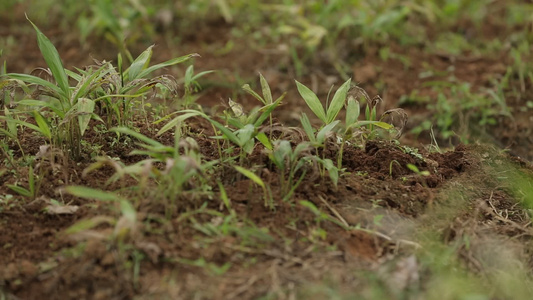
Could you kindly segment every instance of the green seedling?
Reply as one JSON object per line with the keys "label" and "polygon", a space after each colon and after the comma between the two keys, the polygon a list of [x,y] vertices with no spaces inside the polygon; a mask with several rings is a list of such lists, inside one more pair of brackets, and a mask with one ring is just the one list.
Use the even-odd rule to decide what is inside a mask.
{"label": "green seedling", "polygon": [[209,74],[215,72],[211,70],[201,72],[197,74],[194,74],[194,66],[190,65],[186,70],[183,80],[184,87],[185,93],[180,101],[180,103],[183,107],[188,108],[195,102],[197,98],[194,94],[200,91],[201,87],[197,80]]}
{"label": "green seedling", "polygon": [[321,102],[316,95],[309,88],[297,81],[296,82],[297,88],[300,94],[305,101],[308,106],[315,115],[317,117],[322,121],[324,125],[328,125],[335,121],[336,118],[341,109],[343,108],[350,85],[351,79],[349,79],[336,91],[334,95],[330,105],[326,105],[326,108],[323,107]]}
{"label": "green seedling", "polygon": [[[78,159],[81,153],[80,144],[81,139],[85,132],[91,119],[103,121],[95,112],[96,103],[100,102],[104,103],[109,124],[113,117],[120,126],[131,116],[131,99],[139,98],[144,95],[157,84],[170,84],[166,77],[161,77],[154,79],[145,78],[156,70],[186,61],[196,54],[188,55],[170,60],[153,66],[149,66],[149,61],[152,54],[152,46],[144,51],[131,65],[128,69],[122,71],[122,61],[119,55],[119,69],[118,73],[110,63],[103,63],[94,69],[90,68],[86,71],[78,69],[78,73],[65,70],[57,50],[47,37],[30,21],[36,31],[39,48],[50,70],[43,70],[54,79],[54,83],[33,75],[10,73],[5,75],[9,80],[20,86],[25,93],[37,99],[26,99],[16,102],[20,105],[35,108],[31,113],[37,125],[6,116],[0,117],[10,124],[18,124],[29,128],[39,133],[46,138],[50,143],[68,151],[73,158]],[[69,83],[70,78],[78,83],[72,88]],[[30,86],[37,86],[35,93],[30,93]],[[9,128],[10,133],[13,134],[13,128]]]}
{"label": "green seedling", "polygon": [[[342,139],[337,158],[337,168],[342,169],[342,161],[345,144],[358,135],[357,133],[362,126],[367,126],[370,131],[370,137],[372,134],[373,126],[376,126],[386,130],[394,129],[393,125],[380,121],[375,120],[376,114],[376,109],[375,104],[370,110],[369,108],[371,105],[367,103],[366,109],[367,113],[366,112],[367,119],[363,121],[358,120],[360,113],[360,103],[353,97],[349,95],[346,105],[346,114],[344,128],[339,132]],[[363,91],[365,96],[366,94],[365,90],[359,89],[359,91]],[[383,117],[388,112],[386,112],[381,116]]]}
{"label": "green seedling", "polygon": [[[308,143],[300,143],[293,149],[289,141],[283,140],[275,142],[272,150],[269,150],[269,157],[279,170],[280,174],[280,179],[281,193],[284,201],[288,201],[305,176],[307,172],[305,165],[310,161],[311,157],[305,154],[309,150],[310,146]],[[299,170],[302,170],[298,179],[296,177]]]}
{"label": "green seedling", "polygon": [[[231,108],[231,115],[228,113],[225,115],[227,124],[233,126],[235,129],[225,126],[202,112],[194,110],[184,110],[176,112],[179,115],[168,122],[159,130],[158,135],[164,133],[190,117],[199,116],[207,120],[217,129],[223,134],[216,139],[223,139],[229,141],[238,146],[240,152],[239,156],[242,162],[245,154],[251,154],[255,145],[255,139],[267,140],[265,134],[259,131],[260,127],[271,114],[273,110],[281,104],[283,97],[280,97],[275,101],[262,107],[253,109],[250,113],[245,114],[241,105],[229,99],[229,104]],[[222,150],[219,148],[219,154],[222,159]],[[165,119],[171,116],[169,114]]]}
{"label": "green seedling", "polygon": [[[267,81],[262,74],[259,74],[260,78],[260,82],[262,94],[261,96],[250,88],[249,84],[245,84],[242,88],[256,99],[260,101],[264,106],[264,107],[268,107],[274,105],[274,103],[280,103],[277,106],[281,103],[282,99],[285,97],[286,93],[284,93],[274,101],[271,90],[269,85]],[[269,115],[270,127],[271,129],[273,125],[273,118],[271,112]],[[269,138],[272,138],[271,133]]]}

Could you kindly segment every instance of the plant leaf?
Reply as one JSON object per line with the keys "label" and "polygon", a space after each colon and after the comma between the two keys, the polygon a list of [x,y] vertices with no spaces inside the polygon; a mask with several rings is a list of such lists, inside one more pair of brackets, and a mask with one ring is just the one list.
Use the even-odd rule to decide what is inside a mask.
{"label": "plant leaf", "polygon": [[340,111],[344,105],[346,98],[347,93],[350,87],[351,79],[348,79],[336,92],[328,108],[327,113],[327,122],[328,124],[334,121]]}
{"label": "plant leaf", "polygon": [[140,73],[137,78],[143,78],[148,75],[154,71],[165,67],[170,66],[184,62],[188,60],[193,57],[199,57],[200,55],[196,53],[192,53],[194,54],[190,54],[176,58],[169,60],[165,62],[154,65],[149,67],[145,69],[141,72]]}
{"label": "plant leaf", "polygon": [[150,46],[145,50],[134,60],[130,66],[125,72],[125,76],[127,81],[132,81],[139,78],[143,78],[140,75],[142,71],[148,67],[153,52],[152,50],[153,46],[154,45]]}
{"label": "plant leaf", "polygon": [[234,166],[235,169],[242,174],[263,188],[265,188],[266,187],[262,179],[254,173],[251,171],[239,166]]}
{"label": "plant leaf", "polygon": [[125,127],[116,127],[109,130],[113,131],[126,134],[136,138],[139,140],[148,144],[155,147],[166,147],[166,146],[154,140],[149,138],[142,134]]}
{"label": "plant leaf", "polygon": [[356,123],[359,117],[360,113],[360,109],[359,102],[352,97],[349,97],[347,101],[346,116],[345,126],[347,127],[347,128]]}
{"label": "plant leaf", "polygon": [[48,81],[36,76],[24,74],[13,73],[9,73],[5,75],[13,79],[22,81],[27,83],[39,85],[49,89],[51,92],[56,94],[58,98],[63,96],[63,99],[68,99],[68,97],[59,87]]}
{"label": "plant leaf", "polygon": [[255,98],[261,102],[266,105],[267,104],[265,100],[258,94],[253,90],[251,88],[249,84],[246,84],[242,86],[242,89],[249,93],[251,95]]}
{"label": "plant leaf", "polygon": [[327,121],[326,114],[322,105],[322,104],[318,98],[309,88],[297,81],[295,81],[297,86],[297,88],[300,94],[307,104],[308,106],[313,112],[322,122],[327,123]]}
{"label": "plant leaf", "polygon": [[266,103],[264,104],[269,104],[273,103],[273,100],[271,90],[269,85],[267,81],[260,72],[259,77],[260,75],[260,82],[262,90],[263,98],[264,99]]}
{"label": "plant leaf", "polygon": [[52,136],[48,123],[45,119],[38,111],[34,111],[33,114],[36,122],[40,130],[38,131],[42,134],[49,140],[51,140]]}
{"label": "plant leaf", "polygon": [[341,121],[337,120],[325,126],[317,133],[316,140],[319,145],[323,145],[325,141],[327,133],[331,132],[336,125]]}
{"label": "plant leaf", "polygon": [[163,126],[158,132],[157,135],[158,136],[169,130],[173,128],[180,123],[189,118],[192,117],[197,116],[202,114],[198,112],[188,112],[176,117]]}
{"label": "plant leaf", "polygon": [[305,113],[302,113],[300,120],[303,128],[309,139],[311,143],[315,144],[316,142],[315,132],[309,120],[309,119]]}
{"label": "plant leaf", "polygon": [[55,80],[65,96],[69,99],[70,92],[70,88],[68,82],[68,78],[57,50],[51,42],[27,16],[26,16],[28,20],[32,25],[37,33],[38,46]]}
{"label": "plant leaf", "polygon": [[93,113],[95,105],[95,103],[93,100],[86,98],[80,98],[77,103],[78,107],[78,111],[83,114],[78,116],[78,119],[80,131],[81,135],[83,136],[85,131],[87,128],[91,118],[91,114]]}
{"label": "plant leaf", "polygon": [[100,201],[108,202],[119,201],[123,199],[112,192],[108,192],[97,189],[87,187],[83,186],[66,186],[63,190],[72,195],[78,197],[86,199],[92,199]]}

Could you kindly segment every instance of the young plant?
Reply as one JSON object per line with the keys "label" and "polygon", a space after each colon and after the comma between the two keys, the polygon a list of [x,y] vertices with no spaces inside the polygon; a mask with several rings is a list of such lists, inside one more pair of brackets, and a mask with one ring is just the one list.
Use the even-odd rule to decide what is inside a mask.
{"label": "young plant", "polygon": [[[31,113],[37,125],[14,118],[0,117],[11,124],[15,123],[29,128],[41,134],[52,144],[64,149],[75,159],[81,158],[80,142],[92,118],[102,121],[95,113],[95,104],[101,101],[105,103],[107,108],[106,114],[110,119],[113,115],[119,124],[124,124],[124,119],[129,116],[130,99],[141,97],[150,89],[157,84],[166,82],[162,77],[150,80],[145,78],[155,70],[185,61],[195,54],[189,55],[178,58],[156,65],[148,67],[152,51],[150,47],[137,58],[128,69],[122,72],[122,63],[119,55],[119,72],[117,73],[110,63],[102,63],[95,68],[90,68],[86,71],[78,69],[78,73],[65,70],[57,50],[47,37],[30,21],[37,34],[38,46],[49,68],[41,70],[52,77],[55,82],[51,82],[34,75],[11,73],[4,75],[11,81],[18,85],[32,99],[24,99],[16,103],[34,109]],[[69,83],[70,78],[78,83],[72,88]],[[36,87],[34,93],[30,89],[31,85]],[[113,102],[116,98],[121,99],[120,103]]]}
{"label": "young plant", "polygon": [[[261,96],[250,88],[249,84],[245,84],[242,88],[251,95],[262,103],[266,107],[274,104],[275,103],[281,103],[282,99],[285,97],[286,93],[284,93],[278,98],[274,102],[272,95],[270,87],[267,81],[262,74],[259,74],[260,78],[260,83],[263,97]],[[271,114],[269,115],[270,127],[271,129],[273,125],[273,118]],[[272,138],[271,133],[269,138]]]}
{"label": "young plant", "polygon": [[297,88],[300,94],[305,101],[308,106],[319,119],[323,122],[323,126],[328,125],[335,121],[338,114],[343,107],[345,102],[348,91],[350,88],[351,79],[348,79],[335,93],[330,105],[326,104],[326,108],[324,108],[322,104],[316,95],[309,88],[297,81],[296,82]]}
{"label": "young plant", "polygon": [[[263,89],[264,99],[250,89],[244,88],[250,93],[254,93],[260,101],[262,101],[265,105],[261,107],[256,107],[246,114],[242,105],[230,99],[229,100],[230,111],[226,111],[224,116],[226,123],[232,127],[224,125],[202,112],[194,110],[182,110],[175,113],[180,115],[174,118],[162,127],[158,133],[159,135],[169,130],[188,118],[198,116],[204,118],[210,122],[214,128],[218,129],[223,135],[215,137],[218,139],[223,139],[231,142],[239,147],[239,157],[242,162],[245,154],[251,154],[254,148],[256,139],[264,141],[269,140],[263,132],[259,132],[261,127],[268,117],[272,118],[272,111],[280,105],[284,95],[273,101],[270,93],[270,89],[267,82],[261,75]],[[222,160],[222,149],[219,148],[219,154]],[[159,122],[169,117],[168,116],[157,122]]]}
{"label": "young plant", "polygon": [[[310,162],[311,157],[305,155],[305,152],[309,150],[310,144],[306,142],[300,143],[293,149],[290,142],[286,140],[275,141],[273,149],[270,149],[268,156],[278,169],[280,174],[280,182],[281,194],[284,201],[289,200],[292,195],[304,178],[307,172],[306,163]],[[302,170],[300,175],[297,179],[297,171]]]}
{"label": "young plant", "polygon": [[371,126],[376,126],[388,130],[394,128],[394,126],[390,124],[380,121],[375,121],[376,110],[375,106],[369,109],[370,104],[367,104],[367,120],[361,121],[358,120],[360,113],[360,105],[358,101],[353,97],[349,96],[347,101],[346,108],[346,115],[344,127],[340,131],[339,133],[341,137],[341,143],[339,151],[337,155],[337,168],[342,169],[342,160],[343,156],[344,148],[347,142],[357,135],[356,133],[359,128],[363,126],[368,126],[371,134],[374,127],[370,127]]}
{"label": "young plant", "polygon": [[201,90],[201,87],[197,80],[204,76],[214,72],[213,70],[205,71],[201,72],[197,74],[194,74],[194,66],[190,65],[186,70],[183,80],[183,82],[185,93],[179,101],[181,106],[185,108],[189,108],[195,102],[198,97],[193,94]]}
{"label": "young plant", "polygon": [[[126,175],[131,176],[139,181],[139,197],[145,196],[152,193],[148,188],[148,183],[149,179],[154,180],[157,186],[154,197],[165,205],[167,217],[171,217],[177,205],[176,201],[178,196],[184,193],[195,182],[199,182],[200,191],[205,191],[210,189],[205,178],[205,172],[219,161],[212,161],[208,163],[202,163],[201,155],[199,153],[199,147],[195,140],[189,138],[181,139],[180,128],[177,129],[175,135],[175,141],[173,146],[167,146],[130,129],[123,127],[111,129],[114,131],[131,136],[139,140],[139,144],[143,149],[135,150],[130,153],[132,155],[146,155],[150,157],[135,164],[127,166],[109,159],[103,158],[99,159],[85,170],[84,175],[92,171],[107,165],[114,167],[116,173],[111,177],[109,181],[115,181]],[[157,166],[163,166],[163,169],[157,168]]]}

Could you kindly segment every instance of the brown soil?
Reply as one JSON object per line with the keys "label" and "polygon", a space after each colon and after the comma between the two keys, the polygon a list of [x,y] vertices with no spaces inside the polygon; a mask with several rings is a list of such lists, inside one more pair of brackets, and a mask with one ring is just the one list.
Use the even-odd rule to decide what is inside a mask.
{"label": "brown soil", "polygon": [[[430,247],[424,236],[429,232],[439,235],[442,243],[455,246],[460,265],[477,273],[490,271],[495,245],[508,245],[507,252],[531,270],[531,228],[529,214],[519,206],[510,183],[495,176],[503,167],[532,175],[531,163],[515,156],[533,160],[532,118],[521,109],[528,94],[507,100],[515,118],[500,118],[498,127],[486,128],[480,138],[510,149],[514,156],[503,154],[491,146],[447,144],[449,151],[431,152],[419,145],[429,143],[428,136],[408,134],[398,144],[387,140],[370,140],[361,148],[350,145],[344,152],[343,165],[346,169],[336,187],[311,167],[290,201],[282,201],[279,175],[259,147],[248,159],[250,169],[260,165],[256,172],[272,189],[274,209],[265,207],[262,189],[227,166],[221,167],[212,178],[220,178],[239,221],[224,234],[211,230],[227,220],[215,213],[202,213],[180,218],[177,213],[204,209],[229,215],[220,198],[221,192],[216,182],[208,182],[213,191],[195,194],[185,192],[176,201],[172,218],[165,219],[166,206],[153,200],[157,197],[148,188],[137,205],[139,219],[134,231],[122,240],[114,237],[115,223],[121,222],[119,205],[85,200],[62,194],[59,189],[66,184],[79,185],[134,194],[129,188],[137,183],[130,177],[107,186],[105,182],[115,172],[108,166],[84,176],[83,172],[91,163],[93,149],[84,149],[82,162],[74,162],[58,154],[38,161],[41,183],[38,195],[32,201],[16,195],[0,206],[0,293],[10,299],[258,299],[326,299],[329,291],[313,289],[329,283],[341,294],[351,295],[355,286],[366,292],[372,284],[384,287],[386,297],[392,298],[407,290],[428,288],[425,277],[430,268],[412,255]],[[286,55],[246,48],[245,43],[235,42],[237,48],[228,54],[218,55],[211,53],[229,39],[231,26],[219,21],[183,39],[178,53],[159,36],[152,61],[157,62],[187,53],[198,52],[203,56],[195,61],[196,72],[213,69],[220,71],[203,82],[205,89],[198,101],[207,111],[220,109],[226,98],[236,96],[249,108],[255,101],[236,91],[244,83],[256,82],[256,72],[261,72],[269,81],[275,95],[288,90],[287,100],[275,117],[285,126],[297,125],[299,113],[305,110],[293,84],[294,70],[281,65],[289,63]],[[398,107],[400,98],[415,88],[432,97],[432,90],[423,88],[425,82],[442,78],[420,79],[418,75],[430,64],[437,74],[453,68],[452,75],[476,88],[487,87],[491,79],[503,76],[507,62],[500,57],[466,57],[454,58],[393,46],[391,51],[408,57],[413,64],[406,67],[399,60],[381,61],[376,51],[368,50],[363,58],[353,62],[354,79],[372,95],[381,93],[388,109]],[[81,47],[75,38],[58,29],[41,28],[57,46],[66,66],[80,66],[92,63],[89,57],[112,59],[112,46],[104,43],[101,48]],[[10,72],[30,72],[33,68],[44,65],[32,34],[1,24],[0,36],[13,35],[20,49],[6,53]],[[206,160],[218,159],[212,126],[202,118],[188,120],[188,135],[196,139]],[[136,145],[109,146],[114,135],[102,136],[91,130],[85,138],[103,143],[98,153],[120,158],[127,165],[145,158],[127,155]],[[0,195],[13,194],[7,184],[27,185],[29,167],[19,167],[16,173],[5,173],[0,178]],[[46,142],[27,131],[19,138],[25,153],[35,155]],[[81,219],[105,218],[112,220],[76,234],[66,234],[65,230]],[[79,208],[75,213],[57,214],[44,212],[52,198]],[[174,143],[171,133],[156,137],[157,126],[138,123],[141,132],[167,145]],[[410,129],[430,114],[424,105],[404,106],[411,116]],[[319,82],[335,74],[326,67],[301,80],[307,83]],[[331,219],[325,220],[301,204],[301,200],[312,203]],[[338,149],[330,147],[321,154],[334,160]],[[407,168],[408,163],[428,173],[426,177]],[[137,54],[154,41],[150,41],[131,51]],[[17,146],[12,144],[16,159],[22,156]],[[327,92],[327,84],[319,83],[316,88]],[[19,20],[13,24],[28,27],[25,21]],[[367,273],[375,274],[374,282],[369,282]],[[374,89],[378,81],[386,88]],[[409,272],[410,276],[399,276],[402,271]],[[468,246],[462,241],[471,236]],[[340,83],[340,78],[334,77],[333,82]]]}

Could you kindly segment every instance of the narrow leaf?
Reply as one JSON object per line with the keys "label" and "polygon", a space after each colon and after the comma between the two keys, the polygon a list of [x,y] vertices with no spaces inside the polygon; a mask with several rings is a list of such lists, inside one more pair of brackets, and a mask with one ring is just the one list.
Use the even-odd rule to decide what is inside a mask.
{"label": "narrow leaf", "polygon": [[348,79],[336,92],[327,111],[327,122],[328,124],[334,121],[340,111],[344,105],[347,93],[350,87],[351,79]]}
{"label": "narrow leaf", "polygon": [[32,25],[37,33],[37,39],[39,48],[53,76],[61,90],[63,91],[64,95],[68,96],[70,92],[70,88],[68,82],[68,78],[57,50],[51,42],[27,16],[28,20]]}
{"label": "narrow leaf", "polygon": [[341,121],[337,120],[323,127],[317,134],[317,135],[316,139],[318,144],[323,145],[325,141],[327,134],[332,131],[335,126]]}
{"label": "narrow leaf", "polygon": [[165,147],[164,145],[142,134],[125,127],[120,127],[116,128],[112,128],[111,131],[113,131],[126,134],[136,138],[139,140],[155,147]]}
{"label": "narrow leaf", "polygon": [[349,97],[347,102],[346,115],[346,119],[345,124],[347,128],[356,123],[359,117],[360,113],[360,109],[359,102],[352,97]]}
{"label": "narrow leaf", "polygon": [[262,74],[259,74],[260,78],[260,82],[262,90],[263,97],[266,102],[266,104],[270,104],[274,102],[273,101],[271,90],[269,85],[267,81],[263,76]]}
{"label": "narrow leaf", "polygon": [[262,179],[254,173],[252,172],[251,171],[239,166],[234,166],[235,169],[242,174],[263,188],[265,188],[266,187]]}
{"label": "narrow leaf", "polygon": [[157,135],[158,136],[171,129],[178,125],[178,124],[191,117],[202,115],[198,112],[189,112],[176,117],[163,126],[158,132]]}
{"label": "narrow leaf", "polygon": [[309,119],[305,113],[302,113],[302,115],[300,119],[302,126],[309,139],[312,144],[316,143],[316,139],[315,134]]}
{"label": "narrow leaf", "polygon": [[188,60],[193,57],[199,57],[200,55],[195,53],[194,54],[190,54],[176,58],[167,61],[162,63],[151,66],[143,70],[138,76],[138,78],[143,78],[145,77],[154,71],[165,67],[170,66],[184,62]]}
{"label": "narrow leaf", "polygon": [[52,137],[51,131],[47,121],[44,118],[38,111],[34,111],[33,115],[34,115],[35,120],[40,130],[39,131],[40,133],[48,139],[50,140]]}
{"label": "narrow leaf", "polygon": [[95,103],[93,100],[86,98],[80,98],[78,101],[78,111],[83,114],[78,116],[78,120],[81,134],[83,136],[87,128],[91,118],[91,114],[93,113],[95,105]]}
{"label": "narrow leaf", "polygon": [[309,88],[297,81],[295,81],[297,86],[297,88],[300,94],[307,104],[308,106],[319,119],[325,123],[327,123],[327,121],[326,114],[322,105],[322,104],[318,98]]}
{"label": "narrow leaf", "polygon": [[266,105],[267,104],[265,100],[258,94],[253,90],[251,88],[249,85],[250,84],[246,84],[242,86],[243,91],[244,90],[255,98],[261,102]]}
{"label": "narrow leaf", "polygon": [[148,67],[153,52],[152,50],[153,46],[154,45],[150,46],[144,51],[134,60],[130,66],[125,72],[126,78],[128,81],[132,81],[139,78],[143,78],[139,75],[142,71]]}
{"label": "narrow leaf", "polygon": [[119,196],[113,193],[87,187],[81,186],[66,186],[63,190],[69,194],[78,197],[86,199],[92,199],[100,201],[109,202],[120,200],[122,199]]}

